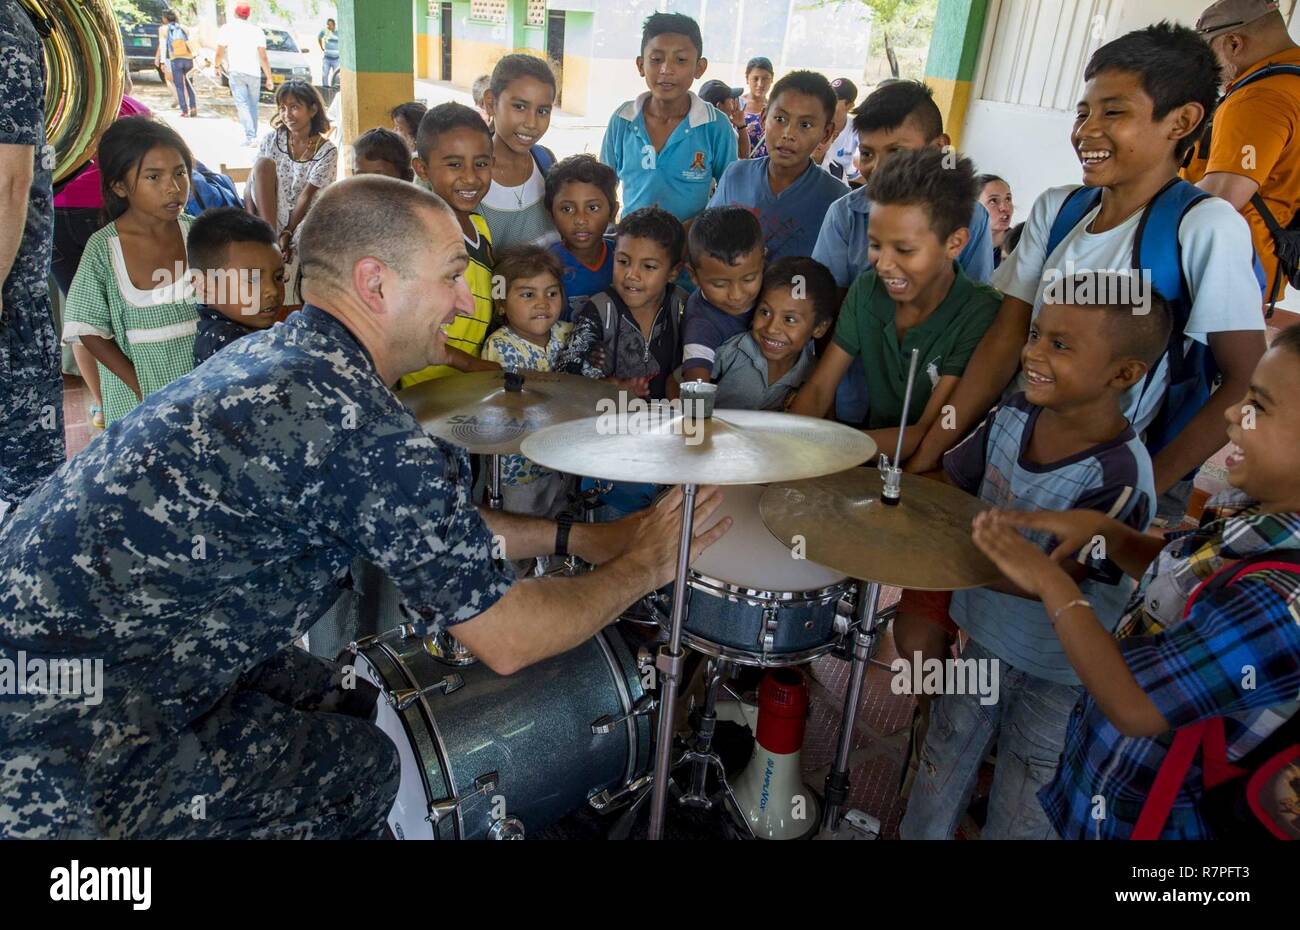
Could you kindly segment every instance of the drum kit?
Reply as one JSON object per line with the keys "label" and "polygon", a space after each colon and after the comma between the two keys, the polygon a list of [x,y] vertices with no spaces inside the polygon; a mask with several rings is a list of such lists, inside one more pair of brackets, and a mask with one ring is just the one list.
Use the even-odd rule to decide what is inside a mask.
{"label": "drum kit", "polygon": [[[969,527],[981,503],[948,485],[908,475],[882,455],[877,468],[858,468],[876,455],[869,436],[843,424],[791,414],[664,404],[663,415],[622,430],[596,412],[619,395],[604,383],[562,374],[481,372],[423,384],[400,394],[428,432],[490,458],[489,500],[500,506],[498,455],[519,452],[543,467],[605,481],[631,481],[683,487],[683,518],[674,583],[643,598],[636,613],[657,627],[658,653],[635,652],[617,623],[579,647],[506,677],[495,674],[448,636],[421,638],[406,621],[396,589],[385,580],[376,593],[381,631],[349,646],[359,673],[379,687],[385,698],[377,722],[399,748],[402,784],[388,823],[398,838],[517,839],[588,806],[600,812],[624,809],[611,835],[624,835],[648,801],[650,839],[662,838],[671,794],[685,807],[725,810],[734,836],[861,838],[870,818],[845,809],[849,788],[849,753],[866,671],[877,645],[882,584],[944,591],[987,584],[999,573],[972,545]],[[851,662],[835,757],[819,803],[803,804],[793,825],[788,807],[766,804],[772,791],[801,787],[798,770],[782,774],[769,755],[759,778],[755,759],[732,785],[713,745],[721,692],[740,667],[766,669],[757,721],[747,706],[760,743],[798,751],[807,692],[796,669],[829,652]],[[705,527],[729,515],[731,530],[691,564],[688,553],[699,486],[724,485],[724,500]],[[704,658],[704,695],[689,741],[678,736],[676,718],[689,651]],[[571,559],[568,572],[588,570]]]}

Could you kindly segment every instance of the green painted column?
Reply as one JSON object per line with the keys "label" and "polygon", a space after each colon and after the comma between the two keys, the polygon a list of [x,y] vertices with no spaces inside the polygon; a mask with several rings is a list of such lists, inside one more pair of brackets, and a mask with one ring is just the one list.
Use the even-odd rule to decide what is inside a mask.
{"label": "green painted column", "polygon": [[939,0],[925,71],[926,82],[935,89],[935,100],[943,114],[945,128],[955,145],[959,147],[966,114],[972,95],[972,82],[978,61],[989,4],[988,0]]}
{"label": "green painted column", "polygon": [[338,0],[338,19],[341,41],[343,143],[349,146],[361,134],[373,128],[391,126],[389,112],[393,107],[414,98],[414,30],[411,0]]}

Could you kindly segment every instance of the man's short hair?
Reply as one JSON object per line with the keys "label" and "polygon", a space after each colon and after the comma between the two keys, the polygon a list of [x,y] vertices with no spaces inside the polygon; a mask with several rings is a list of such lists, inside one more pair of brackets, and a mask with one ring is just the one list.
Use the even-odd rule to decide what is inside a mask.
{"label": "man's short hair", "polygon": [[971,160],[932,146],[919,149],[894,152],[872,173],[870,186],[872,204],[919,206],[929,215],[931,228],[942,242],[959,229],[969,226],[971,217],[975,209],[980,189]]}
{"label": "man's short hair", "polygon": [[608,201],[611,218],[616,215],[619,207],[617,187],[619,180],[615,170],[601,162],[593,155],[584,153],[567,157],[554,165],[545,178],[544,202],[548,213],[553,210],[554,202],[565,185],[571,183],[585,183],[599,188]]}
{"label": "man's short hair", "polygon": [[764,238],[761,226],[756,216],[746,208],[738,206],[723,206],[707,209],[698,215],[690,230],[687,239],[688,258],[692,266],[698,268],[699,261],[706,255],[713,257],[727,265],[735,265],[744,256],[757,249],[762,250],[764,246]]}
{"label": "man's short hair", "polygon": [[802,295],[813,302],[816,325],[834,320],[839,306],[837,281],[825,265],[809,257],[786,256],[770,264],[763,275],[762,292],[777,288],[793,289],[797,285],[801,285]]}
{"label": "man's short hair", "polygon": [[1179,140],[1175,146],[1174,157],[1181,160],[1200,138],[1216,107],[1221,76],[1221,67],[1214,52],[1204,40],[1192,29],[1165,20],[1145,28],[1130,32],[1098,48],[1088,61],[1084,74],[1085,82],[1106,71],[1128,72],[1137,75],[1144,91],[1153,101],[1153,119],[1158,121],[1179,107],[1191,102],[1200,103],[1206,113],[1196,130]]}
{"label": "man's short hair", "polygon": [[[1066,304],[1100,311],[1105,314],[1106,324],[1104,328],[1112,349],[1112,358],[1137,358],[1153,368],[1168,348],[1173,322],[1173,314],[1168,302],[1149,282],[1139,288],[1132,271],[1110,272],[1097,271],[1078,273],[1071,280],[1061,279],[1057,288],[1049,286],[1044,292],[1044,303]],[[1065,299],[1054,299],[1057,292]],[[1087,301],[1081,299],[1081,295],[1087,295]]]}
{"label": "man's short hair", "polygon": [[933,90],[921,81],[899,80],[878,86],[853,112],[853,127],[859,135],[879,131],[894,131],[910,120],[929,143],[944,133],[942,114],[933,99]]}
{"label": "man's short hair", "polygon": [[492,80],[492,74],[483,74],[475,79],[471,87],[471,93],[473,101],[476,107],[483,107],[485,96],[486,91],[490,88]]}
{"label": "man's short hair", "polygon": [[643,55],[646,46],[651,39],[664,34],[680,34],[690,39],[697,50],[697,57],[703,58],[702,35],[698,24],[692,17],[679,13],[667,13],[659,12],[647,17],[643,24],[640,48]]}
{"label": "man's short hair", "polygon": [[659,207],[652,206],[639,209],[625,216],[616,227],[615,234],[616,240],[625,236],[635,238],[646,238],[658,243],[667,253],[671,263],[676,264],[681,261],[685,237],[685,233],[682,224],[675,215]]}
{"label": "man's short hair", "polygon": [[416,138],[416,153],[427,163],[440,135],[457,129],[464,128],[482,132],[491,144],[492,134],[482,116],[477,110],[459,103],[447,102],[433,107],[426,112],[421,120]]}
{"label": "man's short hair", "polygon": [[772,88],[768,97],[770,109],[782,93],[795,92],[812,97],[821,103],[828,123],[833,120],[837,105],[837,98],[829,80],[823,75],[817,72],[806,70],[796,70],[783,75]]}
{"label": "man's short hair", "polygon": [[186,241],[188,264],[192,271],[206,272],[225,268],[228,260],[228,251],[231,244],[241,242],[251,242],[273,246],[277,244],[275,230],[262,218],[235,207],[224,207],[207,210],[192,222]]}
{"label": "man's short hair", "polygon": [[404,278],[411,276],[418,265],[428,260],[429,236],[426,217],[429,211],[445,211],[454,223],[452,210],[440,197],[406,182],[378,175],[363,175],[330,184],[318,194],[300,228],[299,249],[304,286],[348,287],[355,263],[366,257],[377,258]]}

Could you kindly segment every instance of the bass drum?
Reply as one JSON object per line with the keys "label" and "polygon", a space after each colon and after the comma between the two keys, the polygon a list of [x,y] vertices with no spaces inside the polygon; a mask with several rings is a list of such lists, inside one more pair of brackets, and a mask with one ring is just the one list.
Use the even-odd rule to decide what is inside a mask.
{"label": "bass drum", "polygon": [[622,718],[643,694],[635,660],[617,632],[610,629],[570,651],[504,677],[481,664],[455,666],[432,657],[421,638],[373,642],[358,649],[356,672],[384,690],[376,723],[396,743],[401,761],[401,786],[388,822],[399,839],[521,839],[526,831],[538,831],[581,808],[593,794],[625,785],[647,770],[651,751],[651,726],[646,715],[634,715],[599,734],[592,726],[601,717]]}

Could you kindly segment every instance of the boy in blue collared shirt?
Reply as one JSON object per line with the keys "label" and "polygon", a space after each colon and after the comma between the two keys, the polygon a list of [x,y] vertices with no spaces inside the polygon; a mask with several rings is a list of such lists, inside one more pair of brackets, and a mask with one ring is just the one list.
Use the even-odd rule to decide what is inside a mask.
{"label": "boy in blue collared shirt", "polygon": [[688,261],[691,280],[698,288],[687,301],[682,322],[683,347],[682,381],[710,380],[718,347],[727,340],[748,331],[764,278],[764,247],[761,226],[752,213],[740,207],[723,207],[705,210],[692,226],[688,239]]}
{"label": "boy in blue collared shirt", "polygon": [[708,205],[712,184],[737,157],[737,135],[726,115],[691,92],[691,84],[703,75],[707,67],[698,23],[683,14],[655,13],[644,22],[640,55],[636,60],[638,71],[645,78],[649,91],[622,105],[611,117],[602,145],[601,161],[614,168],[623,185],[624,207],[626,214],[647,206],[660,206],[687,224]]}
{"label": "boy in blue collared shirt", "polygon": [[812,71],[794,71],[777,82],[771,95],[765,120],[765,137],[771,154],[734,163],[723,175],[709,206],[739,205],[747,207],[757,214],[762,225],[769,261],[788,256],[810,257],[829,206],[848,192],[845,184],[819,168],[811,157],[816,148],[830,141],[837,99],[828,79]]}

